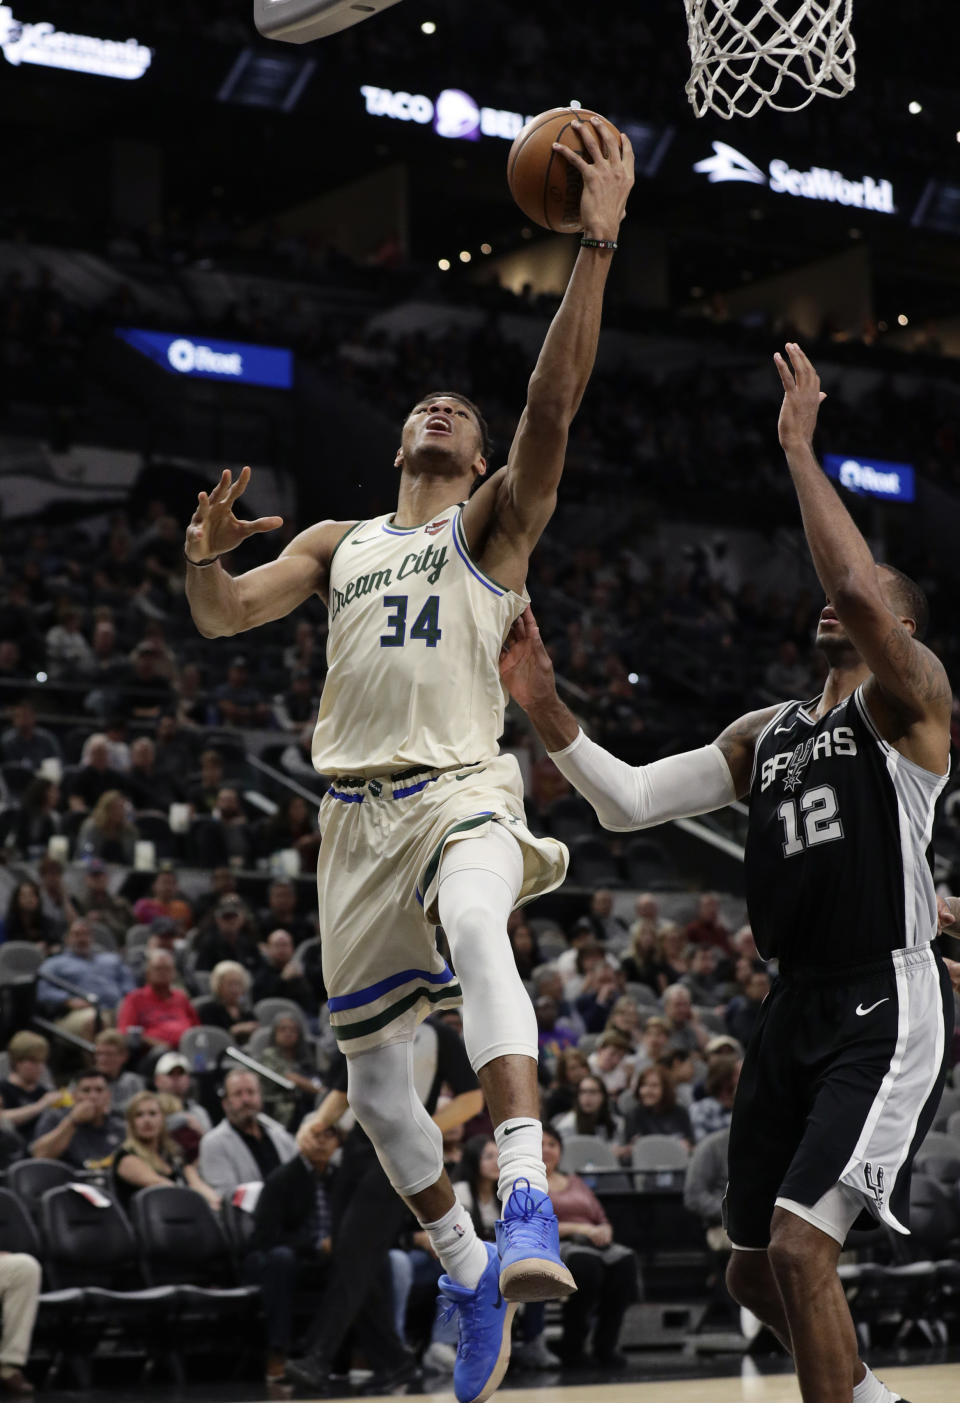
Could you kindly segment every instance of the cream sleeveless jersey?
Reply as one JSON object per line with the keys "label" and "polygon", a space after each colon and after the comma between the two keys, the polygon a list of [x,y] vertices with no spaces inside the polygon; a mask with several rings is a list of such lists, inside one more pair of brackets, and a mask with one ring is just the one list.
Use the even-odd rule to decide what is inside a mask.
{"label": "cream sleeveless jersey", "polygon": [[369,778],[415,767],[438,769],[468,765],[497,755],[507,695],[499,679],[498,660],[503,641],[528,600],[487,576],[470,556],[461,522],[462,506],[452,506],[427,523],[407,529],[393,526],[390,514],[356,524],[338,544],[331,561],[328,586],[329,629],[327,647],[328,669],[312,744],[313,765],[320,774]]}

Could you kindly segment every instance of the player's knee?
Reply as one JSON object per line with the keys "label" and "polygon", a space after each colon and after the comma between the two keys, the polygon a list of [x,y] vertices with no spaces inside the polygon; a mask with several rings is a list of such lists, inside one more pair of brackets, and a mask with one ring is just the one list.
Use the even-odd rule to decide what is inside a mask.
{"label": "player's knee", "polygon": [[820,1274],[828,1264],[826,1254],[819,1250],[816,1238],[824,1236],[799,1218],[789,1213],[775,1214],[767,1256],[778,1285],[782,1288],[793,1282],[802,1282]]}
{"label": "player's knee", "polygon": [[734,1251],[731,1255],[726,1268],[726,1283],[729,1293],[739,1305],[752,1309],[768,1295],[771,1287],[770,1270],[765,1253],[755,1252]]}
{"label": "player's knee", "polygon": [[451,952],[456,963],[458,948],[468,959],[472,950],[482,954],[483,947],[489,945],[491,935],[495,928],[495,916],[480,903],[476,903],[457,910],[444,927],[451,945]]}

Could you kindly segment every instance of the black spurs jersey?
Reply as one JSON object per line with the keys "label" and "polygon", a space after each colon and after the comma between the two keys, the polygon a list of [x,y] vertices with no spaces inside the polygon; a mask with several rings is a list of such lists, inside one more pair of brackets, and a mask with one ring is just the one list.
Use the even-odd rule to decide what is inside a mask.
{"label": "black spurs jersey", "polygon": [[872,963],[891,950],[925,944],[937,934],[937,907],[929,852],[936,800],[947,781],[904,758],[878,734],[860,687],[819,721],[803,703],[788,702],[767,725],[757,741],[751,786],[745,873],[749,916],[758,948],[764,958],[778,957],[784,972],[804,968],[835,968]]}

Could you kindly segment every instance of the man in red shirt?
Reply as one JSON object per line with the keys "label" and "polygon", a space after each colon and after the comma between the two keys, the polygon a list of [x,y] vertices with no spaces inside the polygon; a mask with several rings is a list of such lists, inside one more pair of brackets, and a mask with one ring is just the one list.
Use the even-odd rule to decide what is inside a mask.
{"label": "man in red shirt", "polygon": [[700,945],[712,945],[729,954],[729,931],[719,916],[719,904],[716,896],[712,893],[704,893],[699,898],[697,919],[687,925],[685,934],[688,941]]}
{"label": "man in red shirt", "polygon": [[189,1028],[198,1025],[200,1020],[187,995],[181,990],[172,987],[177,972],[172,953],[163,949],[155,949],[149,955],[145,973],[145,985],[130,992],[122,1001],[116,1027],[123,1033],[134,1027],[141,1027],[144,1045],[175,1050],[183,1033]]}

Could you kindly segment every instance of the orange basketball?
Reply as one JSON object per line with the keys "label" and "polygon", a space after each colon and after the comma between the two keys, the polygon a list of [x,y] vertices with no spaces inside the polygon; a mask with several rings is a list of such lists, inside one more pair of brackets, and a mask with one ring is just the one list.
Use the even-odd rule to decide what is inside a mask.
{"label": "orange basketball", "polygon": [[[555,232],[572,233],[581,231],[580,202],[583,181],[580,172],[561,155],[553,150],[553,142],[557,141],[582,154],[586,154],[579,132],[573,125],[575,120],[588,121],[597,114],[589,110],[564,107],[548,110],[532,118],[516,136],[508,156],[507,177],[512,196],[525,215],[538,224]],[[622,139],[618,130],[602,116],[606,142],[615,140],[622,150]]]}

